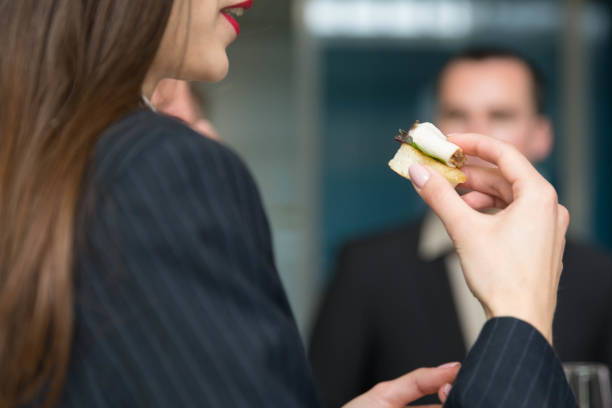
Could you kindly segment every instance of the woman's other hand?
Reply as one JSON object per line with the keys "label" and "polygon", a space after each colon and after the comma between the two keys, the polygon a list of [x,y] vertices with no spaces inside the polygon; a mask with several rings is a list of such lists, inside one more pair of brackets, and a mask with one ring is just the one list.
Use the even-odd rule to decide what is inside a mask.
{"label": "woman's other hand", "polygon": [[[424,368],[418,369],[394,380],[383,382],[378,384],[369,391],[359,396],[342,407],[344,408],[403,408],[408,404],[416,400],[425,396],[437,393],[441,403],[445,402],[460,367],[460,363],[449,363],[436,368]],[[428,407],[439,407],[439,405],[431,405]]]}
{"label": "woman's other hand", "polygon": [[[416,165],[411,167],[410,174],[418,193],[442,220],[456,247],[468,285],[485,309],[488,317],[513,316],[534,325],[552,344],[552,322],[556,304],[558,284],[562,268],[562,256],[565,244],[565,235],[569,222],[569,212],[559,204],[556,191],[513,146],[486,136],[472,134],[450,135],[449,140],[462,147],[466,154],[479,157],[497,166],[498,168],[464,167],[467,179],[465,186],[473,190],[461,197],[443,177],[431,169]],[[476,210],[492,207],[501,208],[499,212],[492,214],[482,213]]]}

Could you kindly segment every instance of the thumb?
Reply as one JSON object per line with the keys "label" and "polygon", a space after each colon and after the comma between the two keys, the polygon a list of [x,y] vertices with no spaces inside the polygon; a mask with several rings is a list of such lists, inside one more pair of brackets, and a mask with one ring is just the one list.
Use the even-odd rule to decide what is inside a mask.
{"label": "thumb", "polygon": [[394,407],[403,407],[412,402],[424,396],[436,393],[443,385],[454,382],[459,370],[461,366],[459,363],[450,363],[436,368],[421,368],[396,379],[379,385],[372,390],[375,392],[379,392],[378,396],[380,400],[387,401],[389,406]]}
{"label": "thumb", "polygon": [[409,169],[409,175],[417,192],[426,203],[438,216],[442,221],[451,236],[474,212],[461,198],[450,183],[439,173],[428,167],[415,163]]}

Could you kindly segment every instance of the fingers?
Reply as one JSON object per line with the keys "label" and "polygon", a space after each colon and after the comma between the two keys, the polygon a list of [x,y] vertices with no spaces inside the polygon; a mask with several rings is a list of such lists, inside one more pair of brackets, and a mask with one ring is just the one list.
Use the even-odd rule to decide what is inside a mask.
{"label": "fingers", "polygon": [[570,216],[569,212],[566,207],[562,205],[558,205],[558,213],[559,225],[560,229],[563,233],[565,235],[569,226],[570,220]]}
{"label": "fingers", "polygon": [[495,208],[503,209],[507,207],[508,203],[505,202],[497,197],[487,194],[476,191],[473,191],[466,194],[461,197],[463,201],[475,210],[482,210],[486,209]]}
{"label": "fingers", "polygon": [[442,404],[445,404],[448,397],[452,388],[452,384],[448,383],[446,384],[445,384],[439,389],[438,393],[438,397]]}
{"label": "fingers", "polygon": [[403,407],[407,404],[427,395],[433,394],[439,391],[442,386],[454,382],[460,367],[460,363],[453,363],[451,364],[442,366],[435,368],[421,368],[405,375],[397,379],[380,384],[373,388],[371,392],[377,393],[380,399],[387,402],[388,406],[393,407]]}
{"label": "fingers", "polygon": [[490,137],[476,134],[457,134],[449,136],[449,141],[458,145],[463,149],[466,154],[476,156],[496,165],[500,170],[505,179],[507,180],[520,191],[524,184],[530,184],[536,177],[541,178],[538,172],[524,156],[513,146]]}
{"label": "fingers", "polygon": [[513,193],[512,186],[503,176],[498,168],[492,168],[476,166],[466,166],[461,169],[466,174],[466,182],[461,185],[469,188],[498,198],[507,204],[511,203],[513,199]]}
{"label": "fingers", "polygon": [[[424,396],[434,394],[437,392],[441,400],[445,401],[450,391],[449,385],[454,383],[456,377],[461,366],[461,363],[449,363],[435,368],[421,368],[396,379],[380,383],[369,391],[355,398],[343,406],[343,408],[403,408],[408,404]],[[432,405],[429,407],[441,407],[438,405]]]}
{"label": "fingers", "polygon": [[417,192],[427,204],[440,218],[445,225],[451,236],[467,218],[473,215],[473,211],[461,198],[452,186],[442,175],[428,167],[425,167],[418,164],[413,164],[409,170],[411,180],[412,180]]}
{"label": "fingers", "polygon": [[556,260],[556,267],[559,277],[561,273],[563,268],[563,256],[565,248],[566,242],[565,236],[569,225],[570,217],[568,210],[562,205],[557,205],[557,229],[556,236],[557,234],[556,254],[555,252]]}

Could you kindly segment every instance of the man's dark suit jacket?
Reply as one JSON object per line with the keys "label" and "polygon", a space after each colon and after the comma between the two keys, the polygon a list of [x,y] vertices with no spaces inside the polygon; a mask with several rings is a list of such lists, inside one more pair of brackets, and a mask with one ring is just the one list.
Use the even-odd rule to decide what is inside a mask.
{"label": "man's dark suit jacket", "polygon": [[[394,378],[421,366],[434,366],[451,361],[464,361],[466,350],[443,256],[433,261],[422,261],[417,251],[422,222],[414,225],[367,238],[347,245],[341,253],[337,270],[321,306],[312,336],[309,353],[315,376],[321,390],[326,407],[337,406],[339,402],[361,393],[380,381]],[[554,328],[554,341],[556,350],[562,361],[593,361],[612,364],[612,261],[600,252],[568,242],[564,258],[564,271],[561,279]]]}
{"label": "man's dark suit jacket", "polygon": [[[106,131],[97,146],[80,206],[75,275],[76,334],[61,407],[317,407],[319,402],[298,332],[274,264],[268,225],[255,184],[241,161],[228,148],[206,139],[175,120],[147,111],[139,111],[120,120]],[[500,389],[512,397],[525,379],[533,377],[531,401],[545,394],[572,407],[571,395],[552,350],[530,325],[513,319],[496,319],[482,334],[451,395],[450,407],[466,407],[481,399],[485,405],[498,397]],[[523,363],[508,365],[510,349],[523,349]],[[547,376],[544,384],[538,376],[526,376],[536,365]],[[518,378],[508,382],[506,375]]]}

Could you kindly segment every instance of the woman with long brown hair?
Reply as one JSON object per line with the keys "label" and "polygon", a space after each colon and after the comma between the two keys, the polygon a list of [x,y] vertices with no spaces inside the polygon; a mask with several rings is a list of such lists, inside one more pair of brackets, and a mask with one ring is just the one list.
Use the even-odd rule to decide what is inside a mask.
{"label": "woman with long brown hair", "polygon": [[[34,406],[109,407],[144,406],[314,406],[318,403],[299,336],[274,266],[267,223],[254,182],[240,160],[226,147],[198,135],[179,122],[151,111],[145,103],[162,77],[218,82],[228,73],[226,48],[240,33],[235,16],[251,6],[251,0],[0,0],[0,329],[0,407]],[[354,407],[400,407],[426,393],[437,392],[444,402],[458,370],[457,363],[438,368],[421,370],[380,386],[350,403]],[[554,238],[539,243],[551,262],[532,262],[541,267],[536,284],[545,279],[552,289],[556,284],[558,246],[564,234],[563,213],[549,188],[551,199],[539,205],[508,211],[515,225],[530,212],[552,214],[542,218],[540,230]],[[511,308],[517,291],[511,290],[505,303],[498,294],[494,303],[476,284],[482,279],[472,250],[463,253],[474,291],[494,317],[497,311],[524,319],[547,336],[551,301],[534,300],[535,313],[524,313],[528,301]],[[522,176],[478,175],[470,187],[483,191],[471,204],[476,207],[527,177],[535,188],[545,185],[523,161],[511,154],[500,166],[526,169]],[[465,202],[448,200],[449,208],[435,207],[435,191],[453,195],[429,170],[421,168],[418,191],[454,231],[459,244],[464,240],[452,211],[463,211],[464,219],[477,216],[464,208]],[[468,153],[486,155],[495,149],[507,148],[473,135],[462,141]],[[504,203],[509,207],[526,198],[516,196]],[[496,256],[512,267],[512,257]],[[532,231],[525,248],[539,236]]]}

